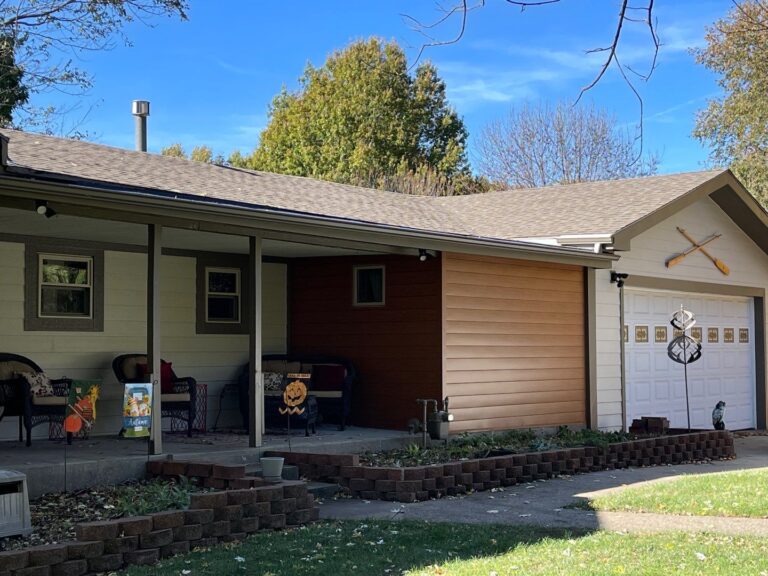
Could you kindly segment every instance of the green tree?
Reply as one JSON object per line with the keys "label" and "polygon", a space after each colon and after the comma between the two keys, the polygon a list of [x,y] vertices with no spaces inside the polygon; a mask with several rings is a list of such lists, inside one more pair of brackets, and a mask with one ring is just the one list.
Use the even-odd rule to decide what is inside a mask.
{"label": "green tree", "polygon": [[29,90],[23,83],[23,70],[15,63],[15,43],[12,35],[2,35],[0,39],[0,126],[5,127],[13,126],[13,112],[16,107],[25,105],[28,101],[29,95]]}
{"label": "green tree", "polygon": [[166,156],[184,159],[188,159],[188,155],[183,147],[180,143],[174,143],[166,147],[162,148],[160,154]]}
{"label": "green tree", "polygon": [[11,110],[1,118],[11,118],[10,112],[20,112],[16,125],[41,127],[50,131],[51,116],[56,111],[51,108],[26,108],[30,95],[55,89],[77,95],[88,89],[92,83],[91,75],[76,65],[76,56],[80,53],[111,48],[116,37],[128,43],[123,30],[131,22],[149,23],[155,17],[176,15],[186,20],[187,0],[0,0],[0,29],[2,33],[2,53],[0,57],[0,106]]}
{"label": "green tree", "polygon": [[730,164],[735,173],[764,206],[768,207],[768,4],[761,0],[748,0],[735,6],[727,16],[708,28],[705,38],[708,45],[695,52],[697,61],[719,75],[718,82],[724,91],[724,96],[709,101],[708,106],[698,114],[694,136],[712,147],[710,159],[719,164]]}
{"label": "green tree", "polygon": [[161,155],[191,160],[204,163],[213,164],[221,166],[227,163],[223,156],[219,154],[214,156],[212,149],[208,145],[203,145],[194,147],[189,156],[181,143],[174,143],[161,149]]}
{"label": "green tree", "polygon": [[368,178],[373,174],[393,174],[417,171],[424,165],[449,178],[467,171],[465,146],[467,133],[460,117],[448,106],[444,84],[431,64],[425,63],[417,68],[413,77],[409,74],[406,56],[397,44],[373,38],[353,43],[345,49],[332,54],[321,68],[307,66],[296,92],[282,91],[272,102],[268,127],[261,134],[259,145],[249,157],[234,153],[229,160],[232,165],[273,172],[291,174],[349,183]]}

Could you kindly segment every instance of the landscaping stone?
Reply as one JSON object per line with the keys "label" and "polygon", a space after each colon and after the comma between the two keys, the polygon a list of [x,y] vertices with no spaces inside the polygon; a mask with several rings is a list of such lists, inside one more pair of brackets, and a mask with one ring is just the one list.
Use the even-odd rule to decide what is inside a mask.
{"label": "landscaping stone", "polygon": [[81,576],[88,571],[88,564],[86,559],[79,559],[77,560],[69,560],[56,565],[52,566],[51,571],[51,576]]}
{"label": "landscaping stone", "polygon": [[43,566],[38,566],[23,568],[18,570],[13,574],[16,576],[51,576],[51,567],[47,565]]}
{"label": "landscaping stone", "polygon": [[108,554],[88,559],[88,567],[91,572],[101,573],[114,571],[120,569],[123,563],[123,554]]}
{"label": "landscaping stone", "polygon": [[184,540],[184,541],[173,542],[173,543],[160,547],[160,558],[166,558],[174,556],[188,553],[190,549],[190,545],[189,541]]}
{"label": "landscaping stone", "polygon": [[171,528],[151,532],[140,536],[139,545],[141,549],[151,549],[170,544],[173,540],[173,532]]}
{"label": "landscaping stone", "polygon": [[183,461],[162,461],[162,475],[166,477],[175,478],[187,475],[187,469],[188,463]]}
{"label": "landscaping stone", "polygon": [[188,510],[184,511],[184,524],[206,524],[212,522],[214,519],[214,509],[198,509],[196,510]]}
{"label": "landscaping stone", "polygon": [[79,559],[90,559],[102,555],[104,552],[104,541],[94,541],[92,542],[72,542],[67,544],[68,554],[68,559],[72,560]]}
{"label": "landscaping stone", "polygon": [[227,492],[228,500],[228,505],[239,505],[255,503],[257,500],[257,494],[254,490],[248,489],[241,489],[239,490],[231,490]]}
{"label": "landscaping stone", "polygon": [[176,527],[172,529],[174,541],[184,541],[197,540],[202,538],[203,528],[201,524],[189,524],[182,526]]}
{"label": "landscaping stone", "polygon": [[126,536],[110,540],[105,540],[103,543],[105,553],[110,554],[123,554],[135,550],[139,547],[139,536]]}
{"label": "landscaping stone", "polygon": [[153,527],[153,519],[149,516],[139,516],[122,519],[119,523],[119,534],[125,536],[137,536],[152,531]]}
{"label": "landscaping stone", "polygon": [[76,539],[80,541],[94,541],[115,539],[118,535],[119,527],[119,523],[115,521],[98,521],[96,522],[81,523],[75,526]]}
{"label": "landscaping stone", "polygon": [[219,540],[222,543],[237,542],[244,540],[247,536],[247,534],[243,532],[238,532],[236,533],[231,533],[227,535],[220,537]]}
{"label": "landscaping stone", "polygon": [[271,504],[271,514],[287,514],[293,512],[296,508],[296,498],[284,498],[286,499],[273,501]]}
{"label": "landscaping stone", "polygon": [[[160,557],[160,550],[157,548],[149,548],[147,549],[142,549],[126,553],[123,557],[124,562],[129,565],[152,565],[159,561]],[[146,536],[145,534],[142,538]]]}
{"label": "landscaping stone", "polygon": [[211,473],[212,477],[225,480],[232,480],[242,478],[245,476],[245,465],[220,465],[214,464]]}
{"label": "landscaping stone", "polygon": [[190,495],[190,503],[189,508],[190,510],[203,509],[216,509],[227,505],[228,501],[228,497],[226,492],[210,492],[206,493],[194,493]]}
{"label": "landscaping stone", "polygon": [[257,493],[257,502],[263,502],[268,501],[279,500],[283,498],[283,491],[282,487],[278,486],[265,486],[252,489]]}
{"label": "landscaping stone", "polygon": [[255,504],[248,504],[243,506],[243,513],[244,517],[259,517],[267,515],[271,513],[271,502],[267,501],[265,502],[258,502]]}
{"label": "landscaping stone", "polygon": [[203,548],[209,548],[218,545],[218,538],[214,537],[206,537],[208,538],[203,538],[192,543],[192,549]]}
{"label": "landscaping stone", "polygon": [[9,571],[22,569],[28,565],[29,552],[25,550],[14,550],[0,553],[0,571]]}
{"label": "landscaping stone", "polygon": [[285,528],[286,524],[286,519],[285,515],[281,514],[270,514],[260,518],[260,522],[264,528],[279,529]]}
{"label": "landscaping stone", "polygon": [[67,544],[50,544],[52,545],[37,546],[29,549],[28,566],[32,567],[39,566],[48,566],[66,561],[68,556]]}
{"label": "landscaping stone", "polygon": [[184,524],[185,518],[184,511],[167,511],[150,514],[152,521],[153,531],[157,531],[175,528]]}
{"label": "landscaping stone", "polygon": [[246,533],[250,533],[255,532],[259,529],[260,525],[260,521],[258,517],[244,517],[239,522],[239,530]]}
{"label": "landscaping stone", "polygon": [[202,463],[190,462],[187,469],[187,474],[189,477],[202,478],[206,478],[211,476],[213,465],[206,463]]}

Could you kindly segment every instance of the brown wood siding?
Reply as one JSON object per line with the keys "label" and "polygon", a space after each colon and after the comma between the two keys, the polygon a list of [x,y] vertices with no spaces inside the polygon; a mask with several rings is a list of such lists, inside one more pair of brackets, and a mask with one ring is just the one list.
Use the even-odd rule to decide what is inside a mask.
{"label": "brown wood siding", "polygon": [[450,397],[455,420],[451,427],[452,432],[550,426],[586,423],[585,309],[584,274],[582,267],[447,253],[443,257],[443,368],[444,394]]}
{"label": "brown wood siding", "polygon": [[[290,264],[290,349],[293,354],[314,353],[337,355],[350,359],[358,371],[358,381],[354,389],[352,419],[356,425],[399,429],[405,429],[408,419],[420,416],[416,398],[438,398],[441,392],[441,267],[439,258],[421,262],[417,258],[392,255],[297,259]],[[385,306],[353,307],[353,266],[385,265]]]}

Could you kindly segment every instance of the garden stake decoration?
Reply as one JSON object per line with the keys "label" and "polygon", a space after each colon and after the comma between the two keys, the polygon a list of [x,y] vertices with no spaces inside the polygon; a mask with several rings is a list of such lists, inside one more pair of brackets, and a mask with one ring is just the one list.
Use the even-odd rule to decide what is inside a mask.
{"label": "garden stake decoration", "polygon": [[312,374],[294,373],[296,374],[287,374],[288,383],[283,392],[283,402],[286,407],[278,407],[278,411],[281,415],[285,415],[287,419],[287,430],[289,449],[291,452],[291,415],[300,415],[304,413],[306,409],[303,405],[307,398],[308,390],[307,384]]}
{"label": "garden stake decoration", "polygon": [[669,344],[667,350],[669,358],[678,363],[683,364],[684,370],[686,405],[688,432],[691,432],[688,380],[687,365],[696,361],[701,357],[701,343],[696,339],[686,334],[686,331],[693,327],[696,323],[695,317],[693,313],[684,309],[681,304],[680,310],[673,314],[670,322],[673,327],[682,333],[673,339]]}

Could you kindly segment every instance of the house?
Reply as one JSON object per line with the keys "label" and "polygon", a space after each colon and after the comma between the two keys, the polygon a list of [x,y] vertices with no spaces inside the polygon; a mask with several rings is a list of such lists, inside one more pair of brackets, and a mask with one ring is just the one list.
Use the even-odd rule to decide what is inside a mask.
{"label": "house", "polygon": [[[662,318],[642,316],[642,297],[658,300],[659,289],[706,295],[702,302],[747,302],[742,321],[721,328],[748,329],[754,426],[764,425],[765,354],[763,300],[767,284],[765,216],[730,172],[709,172],[635,180],[451,198],[415,197],[302,178],[221,167],[87,143],[3,130],[0,148],[0,350],[30,356],[52,376],[103,380],[96,433],[115,434],[120,427],[122,390],[109,369],[113,358],[122,353],[149,351],[154,374],[159,373],[159,357],[172,361],[175,371],[206,384],[209,418],[218,411],[222,391],[250,359],[256,426],[252,426],[251,445],[260,444],[262,353],[329,354],[349,358],[360,374],[353,393],[353,423],[363,426],[401,428],[420,411],[415,399],[450,397],[454,432],[562,425],[617,427],[646,406],[623,399],[639,388],[631,342],[621,343],[620,303],[624,292],[625,324],[655,326]],[[714,229],[723,236],[710,246],[728,256],[731,273],[726,283],[710,273],[701,254],[693,254],[672,270],[658,269],[648,254],[683,251],[687,242],[673,234],[659,245],[657,229],[683,224],[699,241]],[[75,286],[40,277],[42,266],[59,262],[83,272]],[[15,438],[16,422],[0,420],[0,438]],[[630,274],[622,291],[610,282],[612,270]],[[235,420],[238,409],[224,398],[224,419]],[[629,377],[622,381],[622,346],[627,347]],[[721,363],[732,362],[724,350]]]}

